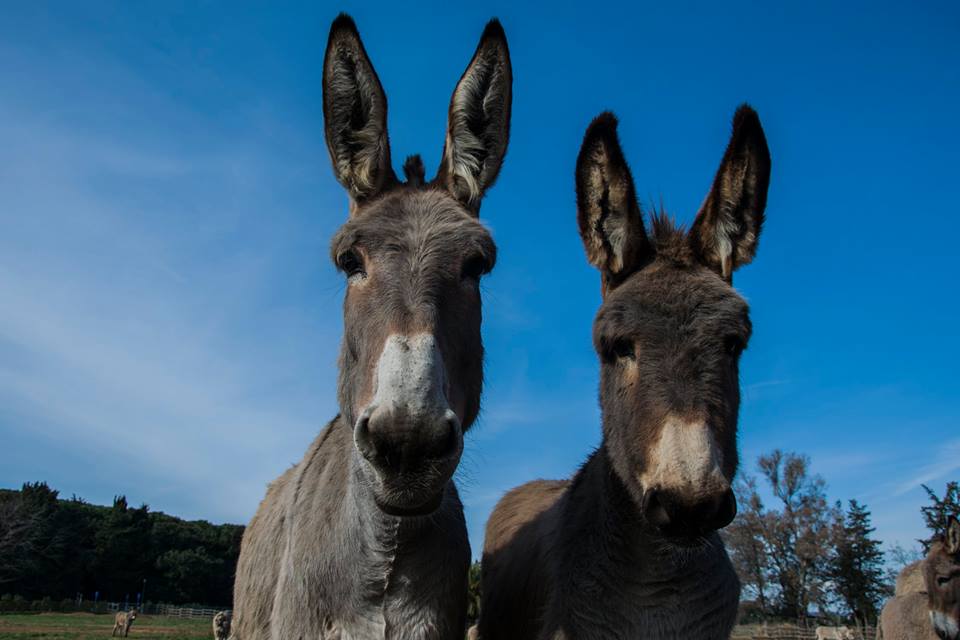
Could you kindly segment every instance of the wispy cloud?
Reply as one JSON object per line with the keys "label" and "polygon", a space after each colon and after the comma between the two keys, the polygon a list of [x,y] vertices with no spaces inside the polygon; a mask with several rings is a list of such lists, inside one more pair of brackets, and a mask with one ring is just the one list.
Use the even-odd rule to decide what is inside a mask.
{"label": "wispy cloud", "polygon": [[919,487],[924,484],[928,484],[935,480],[944,478],[960,469],[960,438],[946,443],[937,448],[934,460],[922,466],[905,480],[896,485],[893,491],[893,496],[901,496]]}
{"label": "wispy cloud", "polygon": [[[51,442],[68,443],[76,485],[59,487],[69,492],[130,493],[131,499],[197,517],[244,522],[252,513],[267,482],[300,457],[309,440],[336,411],[332,388],[340,314],[316,314],[314,304],[330,306],[325,299],[288,303],[282,290],[293,279],[320,279],[321,238],[307,244],[290,242],[296,223],[277,201],[278,183],[290,188],[291,161],[256,141],[171,146],[113,132],[99,136],[62,127],[55,119],[8,108],[0,109],[0,164],[10,168],[0,179],[0,382],[0,404],[20,419],[0,421],[0,432],[32,439],[36,452]],[[83,470],[106,466],[116,472],[111,487],[90,487]],[[27,478],[0,476],[1,483],[17,484]],[[214,194],[243,194],[221,203]]]}

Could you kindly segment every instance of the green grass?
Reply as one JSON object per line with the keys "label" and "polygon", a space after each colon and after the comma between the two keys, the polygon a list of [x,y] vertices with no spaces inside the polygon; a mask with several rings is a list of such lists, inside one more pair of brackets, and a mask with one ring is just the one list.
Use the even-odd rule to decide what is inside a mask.
{"label": "green grass", "polygon": [[[113,614],[98,615],[86,613],[63,614],[57,613],[21,614],[0,615],[0,640],[21,640],[31,638],[40,638],[48,640],[89,640],[109,638],[113,627]],[[195,619],[191,620],[159,616],[139,615],[131,628],[129,638],[144,638],[152,640],[209,640],[213,637],[211,620]]]}

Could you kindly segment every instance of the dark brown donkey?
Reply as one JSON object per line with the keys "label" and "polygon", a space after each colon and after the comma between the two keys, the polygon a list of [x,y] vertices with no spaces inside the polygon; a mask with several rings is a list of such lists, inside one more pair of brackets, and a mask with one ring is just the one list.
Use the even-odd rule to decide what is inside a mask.
{"label": "dark brown donkey", "polygon": [[731,272],[754,257],[763,220],[770,167],[766,141],[756,112],[744,105],[735,114],[732,137],[712,187],[689,233],[677,228],[662,215],[653,218],[651,235],[646,232],[629,170],[618,141],[614,115],[601,114],[587,130],[576,168],[579,227],[589,261],[601,271],[603,302],[594,322],[594,341],[601,360],[600,400],[604,440],[571,481],[534,481],[511,491],[498,504],[487,525],[483,562],[480,637],[485,640],[638,638],[699,640],[728,637],[736,618],[740,585],[716,530],[730,523],[737,510],[730,483],[737,468],[738,361],[750,335],[749,307],[731,286]]}
{"label": "dark brown donkey", "polygon": [[506,39],[499,22],[488,23],[475,54],[453,93],[441,168],[433,181],[426,183],[419,157],[406,161],[404,183],[394,175],[388,143],[386,98],[351,18],[342,15],[332,24],[323,71],[325,133],[335,174],[350,195],[350,217],[332,240],[331,256],[347,280],[338,392],[340,412],[310,446],[304,458],[273,482],[244,536],[235,585],[233,637],[239,640],[340,638],[463,639],[469,547],[462,508],[452,477],[462,452],[464,434],[478,414],[482,382],[481,305],[478,279],[494,265],[495,244],[477,218],[481,196],[494,182],[505,154],[509,131],[512,75]]}

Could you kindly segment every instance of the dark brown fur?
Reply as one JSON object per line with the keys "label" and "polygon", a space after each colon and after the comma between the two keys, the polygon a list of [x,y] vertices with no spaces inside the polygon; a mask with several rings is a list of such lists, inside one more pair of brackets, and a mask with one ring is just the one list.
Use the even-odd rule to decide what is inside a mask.
{"label": "dark brown fur", "polygon": [[[651,236],[645,231],[630,172],[618,142],[614,116],[600,115],[587,131],[577,165],[578,223],[589,261],[600,270],[604,299],[594,324],[594,343],[601,362],[600,402],[603,420],[603,442],[571,481],[533,481],[506,494],[488,522],[483,558],[483,597],[478,631],[483,640],[651,638],[727,638],[735,620],[740,586],[716,530],[729,522],[736,510],[729,484],[737,468],[738,360],[751,331],[747,304],[730,286],[732,270],[753,258],[763,216],[771,163],[757,115],[746,106],[736,113],[731,141],[707,198],[689,234],[661,216],[654,217]],[[702,441],[704,446],[690,453],[677,447]]]}

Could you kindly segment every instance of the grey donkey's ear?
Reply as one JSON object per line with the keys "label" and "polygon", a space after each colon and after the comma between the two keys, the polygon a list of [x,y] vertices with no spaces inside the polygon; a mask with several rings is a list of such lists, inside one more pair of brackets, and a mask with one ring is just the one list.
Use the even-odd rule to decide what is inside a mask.
{"label": "grey donkey's ear", "polygon": [[594,119],[587,130],[578,156],[575,173],[579,231],[586,250],[588,261],[600,270],[602,275],[602,289],[604,293],[620,284],[625,278],[645,264],[652,254],[652,248],[644,228],[641,210],[637,200],[632,176],[617,136],[617,119],[611,112],[605,112]]}
{"label": "grey donkey's ear", "polygon": [[349,193],[353,205],[375,196],[396,179],[391,164],[387,128],[387,101],[378,77],[367,55],[354,22],[347,14],[340,14],[331,26],[323,68],[323,104],[326,141],[336,177]]}
{"label": "grey donkey's ear", "polygon": [[454,90],[449,107],[446,139],[437,181],[444,186],[469,209],[477,213],[482,195],[495,181],[506,153],[509,136],[512,96],[512,70],[506,36],[500,23],[495,18],[487,24],[472,60]]}
{"label": "grey donkey's ear", "polygon": [[742,105],[734,115],[732,135],[711,189],[690,231],[691,245],[701,261],[730,282],[735,269],[750,262],[755,254],[764,217],[771,166],[770,156],[765,136],[757,113],[747,105]]}
{"label": "grey donkey's ear", "polygon": [[948,523],[945,538],[945,544],[947,552],[952,555],[960,554],[960,522],[956,517],[951,516]]}

